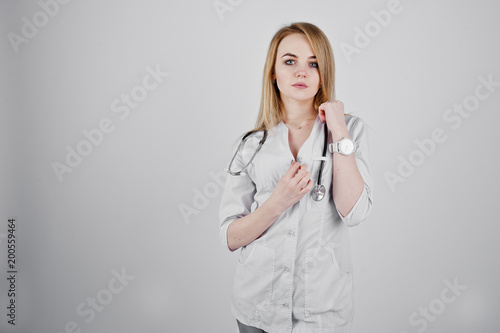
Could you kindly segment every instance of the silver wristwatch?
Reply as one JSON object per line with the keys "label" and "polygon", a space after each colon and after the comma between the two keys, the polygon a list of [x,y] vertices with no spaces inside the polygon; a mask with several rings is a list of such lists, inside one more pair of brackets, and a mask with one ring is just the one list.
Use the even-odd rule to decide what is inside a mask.
{"label": "silver wristwatch", "polygon": [[329,151],[332,153],[339,153],[343,155],[349,155],[355,152],[357,148],[355,143],[352,139],[345,137],[340,140],[340,141],[333,143],[332,142],[329,146]]}

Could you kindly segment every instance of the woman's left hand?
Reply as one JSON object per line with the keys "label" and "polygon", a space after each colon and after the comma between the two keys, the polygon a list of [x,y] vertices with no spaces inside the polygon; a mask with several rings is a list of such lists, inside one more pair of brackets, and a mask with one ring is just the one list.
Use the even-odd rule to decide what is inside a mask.
{"label": "woman's left hand", "polygon": [[328,128],[332,129],[339,128],[343,128],[346,126],[344,114],[344,105],[341,101],[337,100],[328,101],[320,105],[318,109],[320,119],[324,124],[326,120]]}

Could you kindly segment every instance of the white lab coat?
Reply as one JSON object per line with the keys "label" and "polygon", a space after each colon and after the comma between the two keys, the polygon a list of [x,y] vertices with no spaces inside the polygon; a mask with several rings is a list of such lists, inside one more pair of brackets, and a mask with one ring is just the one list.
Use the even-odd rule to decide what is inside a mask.
{"label": "white lab coat", "polygon": [[[322,182],[326,189],[325,197],[319,202],[313,200],[310,191],[295,204],[285,211],[261,237],[240,249],[232,293],[232,313],[241,323],[274,333],[289,332],[350,332],[353,318],[353,275],[351,263],[348,227],[356,226],[365,220],[371,209],[373,201],[373,183],[369,163],[367,128],[364,121],[356,116],[346,115],[345,119],[349,135],[359,146],[355,154],[356,163],[364,181],[363,192],[348,215],[343,218],[335,207],[332,195],[332,154],[327,150],[327,161],[324,166]],[[226,250],[230,251],[227,242],[227,228],[231,222],[252,212],[270,197],[273,190],[294,159],[289,147],[288,128],[281,122],[269,131],[266,141],[247,169],[247,173],[239,176],[228,175],[221,201],[219,215],[221,240]],[[310,135],[298,152],[297,161],[306,164],[316,185],[320,161],[313,161],[312,157],[322,157],[324,138],[324,125],[318,116]],[[237,154],[231,170],[241,170],[254,152],[264,133],[259,132],[251,135],[242,152]],[[332,136],[329,130],[328,143],[332,143]]]}

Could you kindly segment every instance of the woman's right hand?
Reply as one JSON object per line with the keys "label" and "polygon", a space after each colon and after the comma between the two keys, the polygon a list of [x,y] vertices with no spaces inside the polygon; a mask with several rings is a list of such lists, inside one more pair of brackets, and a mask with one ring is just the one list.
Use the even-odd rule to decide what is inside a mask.
{"label": "woman's right hand", "polygon": [[301,164],[297,162],[293,162],[287,172],[283,175],[273,191],[269,199],[273,200],[273,204],[279,207],[284,211],[301,199],[302,197],[312,189],[313,183],[310,179],[310,172],[308,172],[305,164]]}
{"label": "woman's right hand", "polygon": [[314,183],[310,179],[310,174],[307,170],[306,165],[301,165],[295,161],[281,178],[268,199],[253,212],[237,219],[230,223],[227,230],[227,241],[229,249],[232,251],[241,247],[249,244],[262,235],[279,217],[283,212],[302,198],[307,193],[312,189]]}

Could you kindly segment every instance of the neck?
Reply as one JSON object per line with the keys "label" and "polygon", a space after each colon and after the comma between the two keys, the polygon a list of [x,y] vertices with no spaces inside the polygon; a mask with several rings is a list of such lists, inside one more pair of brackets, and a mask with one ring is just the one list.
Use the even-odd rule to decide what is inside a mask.
{"label": "neck", "polygon": [[282,100],[282,105],[284,113],[284,121],[290,122],[294,124],[297,124],[307,119],[316,119],[318,112],[314,108],[312,100],[305,101],[289,100]]}

